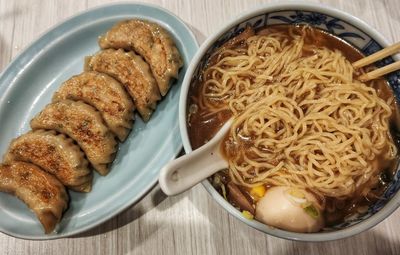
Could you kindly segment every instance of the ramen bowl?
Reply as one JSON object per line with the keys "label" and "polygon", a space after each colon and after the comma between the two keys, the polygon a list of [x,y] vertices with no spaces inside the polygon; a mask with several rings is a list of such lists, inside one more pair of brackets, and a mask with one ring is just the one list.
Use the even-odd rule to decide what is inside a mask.
{"label": "ramen bowl", "polygon": [[[307,24],[326,31],[338,37],[351,44],[365,55],[369,55],[388,46],[388,42],[374,29],[359,19],[351,15],[327,6],[308,3],[291,2],[262,5],[245,13],[228,23],[205,41],[193,59],[186,73],[182,87],[180,98],[179,115],[180,132],[186,153],[192,152],[192,148],[187,129],[187,100],[194,81],[199,77],[211,54],[223,44],[244,30],[246,26],[251,26],[256,29],[270,25],[281,24]],[[357,234],[374,226],[386,218],[397,209],[400,204],[400,172],[398,167],[394,176],[384,193],[382,198],[375,203],[370,205],[367,211],[354,217],[348,218],[343,222],[316,233],[297,233],[274,228],[254,220],[250,220],[244,217],[241,212],[233,206],[221,196],[208,180],[203,181],[204,187],[217,202],[221,206],[234,216],[246,224],[267,234],[282,238],[303,241],[324,241],[340,239]],[[400,99],[400,72],[390,74],[386,78],[393,90],[396,98]],[[375,64],[381,66],[391,63],[395,60],[389,57]]]}

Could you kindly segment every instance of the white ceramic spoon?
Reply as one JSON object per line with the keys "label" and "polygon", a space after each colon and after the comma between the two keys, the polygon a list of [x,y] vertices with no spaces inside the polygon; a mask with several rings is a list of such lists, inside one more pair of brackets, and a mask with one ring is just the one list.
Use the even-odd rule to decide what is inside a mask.
{"label": "white ceramic spoon", "polygon": [[212,139],[204,145],[190,153],[174,160],[170,162],[162,168],[159,177],[159,183],[162,190],[166,195],[176,195],[185,191],[218,171],[228,167],[228,163],[221,154],[220,147],[221,142],[232,125],[232,118],[226,122]]}

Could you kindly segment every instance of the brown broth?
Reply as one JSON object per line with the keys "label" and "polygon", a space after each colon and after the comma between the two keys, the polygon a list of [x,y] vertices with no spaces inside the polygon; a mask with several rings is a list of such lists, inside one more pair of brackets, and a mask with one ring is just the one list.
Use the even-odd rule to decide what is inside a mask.
{"label": "brown broth", "polygon": [[[381,169],[381,173],[376,180],[372,180],[368,185],[376,186],[372,190],[369,195],[365,196],[357,194],[352,198],[345,201],[340,201],[330,198],[327,199],[327,206],[342,204],[337,206],[342,208],[333,212],[325,211],[326,226],[331,226],[336,224],[342,222],[344,218],[367,207],[378,200],[383,193],[394,176],[394,172],[397,168],[398,157],[390,162],[384,160],[376,159],[378,169]],[[187,127],[190,141],[193,149],[200,147],[213,137],[220,128],[231,116],[230,111],[224,111],[214,116],[208,117],[203,117],[205,111],[197,107],[197,111],[188,113],[190,108],[195,108],[201,96],[201,91],[203,84],[202,75],[199,75],[198,79],[192,83],[189,92],[187,104],[188,115]],[[306,38],[305,44],[312,44],[322,47],[326,47],[332,50],[339,50],[351,63],[360,59],[365,56],[350,44],[339,38],[322,30],[314,28],[313,31],[315,36]],[[380,79],[366,84],[375,88],[378,94],[382,99],[386,100],[394,97],[391,89],[386,80]],[[302,26],[284,25],[272,25],[257,31],[257,34],[268,34],[274,32],[280,32],[289,34],[289,29],[298,30],[302,29]],[[397,135],[400,125],[399,113],[397,104],[394,104],[394,112],[391,119],[391,132],[397,146],[399,145],[399,140]],[[230,181],[226,171],[219,173],[225,184]],[[248,192],[247,188],[241,187],[242,191]],[[236,47],[244,47],[244,45],[239,45]],[[230,202],[235,205],[235,200]],[[367,67],[367,70],[375,67]]]}

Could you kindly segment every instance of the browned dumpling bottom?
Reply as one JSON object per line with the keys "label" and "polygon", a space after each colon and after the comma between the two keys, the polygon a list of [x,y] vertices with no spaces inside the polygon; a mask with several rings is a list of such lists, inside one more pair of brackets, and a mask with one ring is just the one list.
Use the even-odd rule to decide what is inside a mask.
{"label": "browned dumpling bottom", "polygon": [[88,192],[91,190],[92,180],[92,172],[89,168],[88,163],[79,147],[73,143],[72,139],[68,138],[62,134],[58,134],[54,131],[36,130],[22,135],[12,141],[6,154],[4,160],[5,163],[17,160],[20,161],[30,162],[42,168],[42,169],[58,178],[64,185],[73,190],[80,192]]}
{"label": "browned dumpling bottom", "polygon": [[98,171],[101,175],[105,175],[109,172],[109,168],[108,164],[113,161],[117,148],[117,143],[113,134],[105,124],[99,112],[93,107],[82,102],[76,102],[69,100],[61,100],[47,105],[30,123],[33,130],[40,129],[54,130],[67,135],[77,142],[86,155],[89,161],[96,171]]}
{"label": "browned dumpling bottom", "polygon": [[50,233],[54,230],[56,225],[62,217],[63,211],[67,209],[69,198],[63,185],[52,175],[47,173],[35,165],[29,163],[17,161],[12,161],[8,163],[0,165],[0,191],[10,193],[16,196],[20,199],[34,212],[44,228],[46,234]]}
{"label": "browned dumpling bottom", "polygon": [[117,135],[120,141],[124,141],[132,128],[135,108],[131,98],[122,85],[118,81],[106,74],[90,71],[76,75],[65,81],[59,89],[55,93],[53,97],[53,101],[58,101],[67,99],[77,101],[82,101],[94,107],[99,111],[107,125],[114,134]]}

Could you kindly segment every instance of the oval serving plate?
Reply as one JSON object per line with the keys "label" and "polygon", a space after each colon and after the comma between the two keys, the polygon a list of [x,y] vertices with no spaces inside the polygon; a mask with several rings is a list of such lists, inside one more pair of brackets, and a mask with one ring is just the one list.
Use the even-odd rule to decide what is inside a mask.
{"label": "oval serving plate", "polygon": [[73,235],[89,229],[109,219],[139,200],[154,186],[157,181],[159,171],[163,165],[174,158],[182,147],[178,124],[178,102],[181,83],[188,64],[198,47],[195,37],[187,26],[178,18],[171,13],[156,6],[141,4],[118,4],[92,9],[67,20],[46,33],[27,48],[6,68],[0,77],[0,155],[4,154],[11,140],[29,130],[29,122],[51,99],[52,95],[63,81],[83,71],[84,57],[98,51],[97,38],[120,20],[137,17],[157,22],[167,29],[173,36],[184,62],[177,80],[166,97],[159,103],[156,111],[148,123],[143,123],[140,118],[136,118],[134,128],[125,142],[120,144],[117,156],[111,167],[111,172],[103,178],[95,172],[92,192],[85,194],[69,191],[71,199],[69,207],[54,234],[45,235],[42,227],[32,212],[19,200],[13,196],[0,192],[0,231],[16,237],[30,239],[54,239]]}

